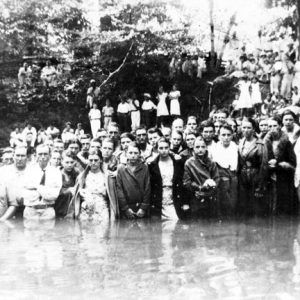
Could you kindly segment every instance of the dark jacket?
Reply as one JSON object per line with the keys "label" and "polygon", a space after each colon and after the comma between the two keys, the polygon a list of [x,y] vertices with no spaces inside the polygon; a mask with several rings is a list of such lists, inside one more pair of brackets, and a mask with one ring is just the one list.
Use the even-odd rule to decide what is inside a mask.
{"label": "dark jacket", "polygon": [[[150,179],[151,185],[151,215],[156,215],[161,216],[162,207],[163,193],[162,179],[159,167],[159,155],[156,159],[149,164]],[[173,201],[176,212],[179,218],[181,218],[183,213],[181,206],[186,203],[183,190],[183,181],[182,183],[184,168],[184,163],[182,159],[176,160],[172,154],[170,156],[173,162],[174,170],[172,182],[173,183],[172,187],[173,195]]]}
{"label": "dark jacket", "polygon": [[209,159],[207,155],[201,160],[194,155],[186,161],[184,169],[183,185],[191,192],[194,194],[197,191],[201,191],[202,187],[204,183],[207,179],[212,179],[216,182],[217,186],[219,182],[219,174],[218,169],[216,163]]}
{"label": "dark jacket", "polygon": [[238,167],[237,172],[239,180],[239,183],[250,188],[251,186],[255,190],[259,191],[263,191],[265,189],[266,185],[268,166],[268,160],[266,148],[262,140],[258,139],[254,141],[246,154],[243,153],[243,146],[245,142],[245,137],[240,142],[238,150]]}
{"label": "dark jacket", "polygon": [[[288,136],[283,132],[280,133],[279,142],[277,149],[279,150],[275,154],[272,147],[273,137],[271,131],[265,136],[264,143],[267,149],[267,160],[276,159],[278,165],[273,169],[269,168],[268,172],[269,180],[274,185],[274,181],[272,178],[277,179],[275,180],[276,194],[276,208],[272,210],[281,213],[286,213],[290,214],[295,212],[295,207],[296,203],[295,199],[294,182],[294,175],[296,164],[296,156],[293,149],[293,146],[289,140]],[[287,168],[283,168],[278,164],[281,162],[287,162],[290,166]]]}
{"label": "dark jacket", "polygon": [[134,174],[131,170],[127,165],[120,165],[118,168],[116,182],[117,194],[120,210],[124,212],[129,208],[136,212],[140,208],[144,210],[148,210],[150,203],[150,196],[151,192],[149,171],[147,165],[140,163],[135,169]]}

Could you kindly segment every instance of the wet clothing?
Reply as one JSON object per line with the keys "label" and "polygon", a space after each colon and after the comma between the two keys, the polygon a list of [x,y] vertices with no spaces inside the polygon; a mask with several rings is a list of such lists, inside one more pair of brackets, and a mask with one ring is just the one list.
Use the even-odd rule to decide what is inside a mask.
{"label": "wet clothing", "polygon": [[76,182],[77,177],[80,173],[75,169],[68,173],[63,169],[61,170],[62,176],[62,187],[59,196],[56,201],[54,207],[56,214],[57,217],[64,217],[67,215],[67,211],[73,196],[69,189],[70,188],[74,187]]}
{"label": "wet clothing", "polygon": [[184,164],[182,160],[176,160],[174,156],[170,156],[170,160],[172,167],[170,166],[166,172],[161,169],[165,167],[160,164],[159,155],[154,161],[149,164],[149,168],[151,185],[151,215],[156,215],[165,218],[170,219],[174,219],[174,214],[172,214],[175,209],[176,217],[181,219],[183,216],[182,206],[186,203],[184,195],[183,186],[183,181],[182,183],[184,168]]}
{"label": "wet clothing", "polygon": [[146,211],[148,210],[150,203],[151,191],[149,171],[148,170],[148,166],[141,163],[136,166],[133,172],[128,165],[120,165],[118,168],[116,181],[117,189],[117,194],[119,205],[121,212],[125,213],[126,210],[130,208],[136,213],[140,208]]}
{"label": "wet clothing", "polygon": [[[245,137],[240,142],[239,146],[238,175],[238,192],[239,196],[238,207],[238,213],[249,215],[264,215],[268,212],[266,199],[263,197],[265,196],[267,169],[268,168],[267,153],[265,150],[264,144],[262,140],[256,138],[245,148]],[[261,195],[258,198],[257,195]]]}
{"label": "wet clothing", "polygon": [[214,214],[217,208],[216,197],[216,193],[217,187],[214,189],[207,189],[203,188],[203,184],[207,179],[211,179],[215,181],[218,187],[219,181],[219,174],[218,169],[216,163],[209,159],[207,155],[206,155],[201,159],[194,154],[191,158],[187,160],[184,167],[183,186],[189,191],[190,195],[190,203],[191,213],[197,215],[199,211],[205,211]]}
{"label": "wet clothing", "polygon": [[[270,132],[265,136],[264,141],[267,153],[267,160],[276,159],[277,163],[275,168],[268,168],[269,181],[268,190],[269,202],[272,213],[287,214],[292,214],[296,213],[297,209],[297,202],[295,198],[294,181],[294,176],[296,164],[296,156],[294,152],[293,147],[288,137],[285,133],[281,131],[280,134],[279,140],[275,140],[273,136],[272,132]],[[286,162],[290,164],[290,167],[284,168],[278,165],[281,162]]]}

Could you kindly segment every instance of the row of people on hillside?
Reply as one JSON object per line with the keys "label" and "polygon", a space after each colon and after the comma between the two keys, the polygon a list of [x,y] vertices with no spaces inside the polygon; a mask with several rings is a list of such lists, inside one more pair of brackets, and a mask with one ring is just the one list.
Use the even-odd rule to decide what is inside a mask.
{"label": "row of people on hillside", "polygon": [[[101,109],[98,108],[98,104],[93,100],[96,96],[91,97],[91,92],[89,87],[87,99],[88,106],[91,107],[88,114],[93,137],[95,137],[98,130],[102,127],[106,129],[109,123],[116,117],[117,117],[121,132],[134,131],[143,123],[148,129],[156,124],[160,126],[169,122],[170,117],[172,118],[179,117],[181,114],[180,104],[179,99],[181,94],[175,83],[169,93],[165,92],[163,86],[160,86],[157,94],[155,103],[151,100],[151,96],[148,92],[143,94],[144,101],[141,104],[133,92],[127,99],[123,96],[119,97],[120,102],[117,107],[116,116],[114,109],[111,105],[110,100],[106,100],[106,105]],[[93,80],[92,84],[96,87]],[[156,118],[156,122],[152,121]]]}

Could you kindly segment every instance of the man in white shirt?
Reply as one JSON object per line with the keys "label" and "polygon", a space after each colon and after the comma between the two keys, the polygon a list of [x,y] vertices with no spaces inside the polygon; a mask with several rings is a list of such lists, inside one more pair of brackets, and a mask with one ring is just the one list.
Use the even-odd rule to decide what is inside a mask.
{"label": "man in white shirt", "polygon": [[13,217],[16,211],[18,206],[22,204],[23,200],[23,191],[25,179],[27,175],[25,171],[27,167],[27,148],[22,146],[17,146],[14,153],[14,164],[0,168],[1,177],[0,200],[0,221],[5,221]]}
{"label": "man in white shirt", "polygon": [[48,137],[54,139],[58,137],[60,133],[60,130],[53,125],[52,124],[47,128],[46,133]]}
{"label": "man in white shirt", "polygon": [[238,162],[238,146],[232,141],[233,135],[233,131],[230,125],[225,124],[221,126],[219,134],[219,141],[212,150],[212,159],[217,165],[219,173],[220,178],[219,187],[219,195],[218,199],[219,203],[219,211],[222,216],[230,216],[234,215],[236,211],[237,199],[237,178],[236,174]]}
{"label": "man in white shirt", "polygon": [[25,219],[44,220],[49,220],[55,218],[54,204],[59,195],[62,184],[62,176],[60,170],[52,166],[48,165],[50,158],[50,150],[48,146],[40,145],[36,147],[37,163],[33,165],[26,170],[27,176],[24,189],[24,201],[25,209],[23,215]]}
{"label": "man in white shirt", "polygon": [[26,127],[24,129],[22,133],[23,139],[23,141],[28,143],[30,147],[34,147],[37,137],[37,132],[35,128],[29,122]]}
{"label": "man in white shirt", "polygon": [[121,99],[121,101],[118,106],[117,109],[118,120],[120,132],[129,132],[129,120],[130,106],[125,100],[122,96]]}

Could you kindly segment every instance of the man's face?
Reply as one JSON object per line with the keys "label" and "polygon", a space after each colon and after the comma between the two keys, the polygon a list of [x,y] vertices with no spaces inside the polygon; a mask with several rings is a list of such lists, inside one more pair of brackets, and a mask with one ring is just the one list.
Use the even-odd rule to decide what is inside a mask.
{"label": "man's face", "polygon": [[168,140],[170,140],[171,134],[171,129],[169,128],[163,128],[162,131],[164,137]]}
{"label": "man's face", "polygon": [[214,128],[212,127],[204,127],[203,129],[202,136],[206,143],[210,143],[212,141],[214,134]]}
{"label": "man's face", "polygon": [[113,144],[110,142],[106,142],[104,141],[101,148],[102,155],[104,159],[110,159],[112,157],[114,150]]}
{"label": "man's face", "polygon": [[90,145],[90,139],[83,139],[81,140],[82,148],[82,152],[86,152],[85,153],[89,151]]}
{"label": "man's face", "polygon": [[136,135],[136,140],[138,144],[146,144],[147,140],[147,133],[145,129],[139,129],[141,130],[137,130]]}
{"label": "man's face", "polygon": [[231,141],[233,136],[231,131],[227,129],[223,128],[221,128],[220,131],[219,136],[219,140],[223,145],[224,147],[228,147]]}
{"label": "man's face", "polygon": [[113,126],[112,126],[108,128],[108,134],[109,138],[114,139],[114,140],[118,138],[119,132],[118,128],[117,128]]}
{"label": "man's face", "polygon": [[193,149],[196,156],[201,157],[206,154],[207,150],[207,148],[206,144],[204,140],[197,139],[194,144],[194,148]]}
{"label": "man's face", "polygon": [[42,147],[37,150],[37,161],[42,169],[44,169],[47,165],[50,159],[50,155],[48,147]]}
{"label": "man's face", "polygon": [[14,163],[17,169],[24,169],[26,167],[27,159],[27,150],[24,148],[18,148],[15,150],[14,157]]}
{"label": "man's face", "polygon": [[4,154],[3,153],[2,160],[3,165],[10,165],[14,163],[14,156],[13,152],[8,152]]}
{"label": "man's face", "polygon": [[182,133],[183,129],[183,125],[184,125],[182,120],[175,120],[173,124],[172,129],[175,131],[181,131]]}
{"label": "man's face", "polygon": [[60,142],[55,142],[53,148],[58,151],[58,152],[62,154],[62,153],[64,150],[64,144]]}
{"label": "man's face", "polygon": [[72,143],[68,146],[68,150],[70,151],[75,155],[77,155],[78,154],[80,149],[78,144],[76,143]]}
{"label": "man's face", "polygon": [[138,148],[131,146],[129,146],[126,152],[127,162],[128,160],[128,162],[133,164],[137,162],[140,156],[140,153]]}
{"label": "man's face", "polygon": [[156,132],[155,133],[149,134],[148,135],[148,140],[150,145],[155,148],[158,140],[159,140],[160,137],[159,136]]}
{"label": "man's face", "polygon": [[92,141],[90,144],[90,151],[97,151],[101,149],[101,146],[100,142],[96,141]]}
{"label": "man's face", "polygon": [[221,112],[219,113],[218,114],[217,120],[224,123],[226,120],[226,113]]}
{"label": "man's face", "polygon": [[171,137],[171,142],[172,146],[176,148],[177,147],[179,147],[181,145],[182,139],[181,135],[177,134],[178,133],[173,133]]}
{"label": "man's face", "polygon": [[162,141],[158,143],[158,152],[160,156],[164,158],[168,156],[169,155],[169,151],[170,149],[169,144],[164,141]]}
{"label": "man's face", "polygon": [[108,135],[106,131],[98,131],[96,136],[98,137],[96,138],[100,138],[102,141],[106,138],[107,138]]}
{"label": "man's face", "polygon": [[292,115],[286,115],[284,116],[282,121],[284,126],[285,126],[288,131],[293,130],[294,124],[294,119]]}
{"label": "man's face", "polygon": [[75,160],[73,158],[65,156],[62,161],[62,165],[64,169],[66,172],[70,172],[74,169],[75,165]]}
{"label": "man's face", "polygon": [[51,166],[58,167],[61,165],[61,157],[60,153],[56,152],[52,152],[51,159],[50,157],[50,162]]}

